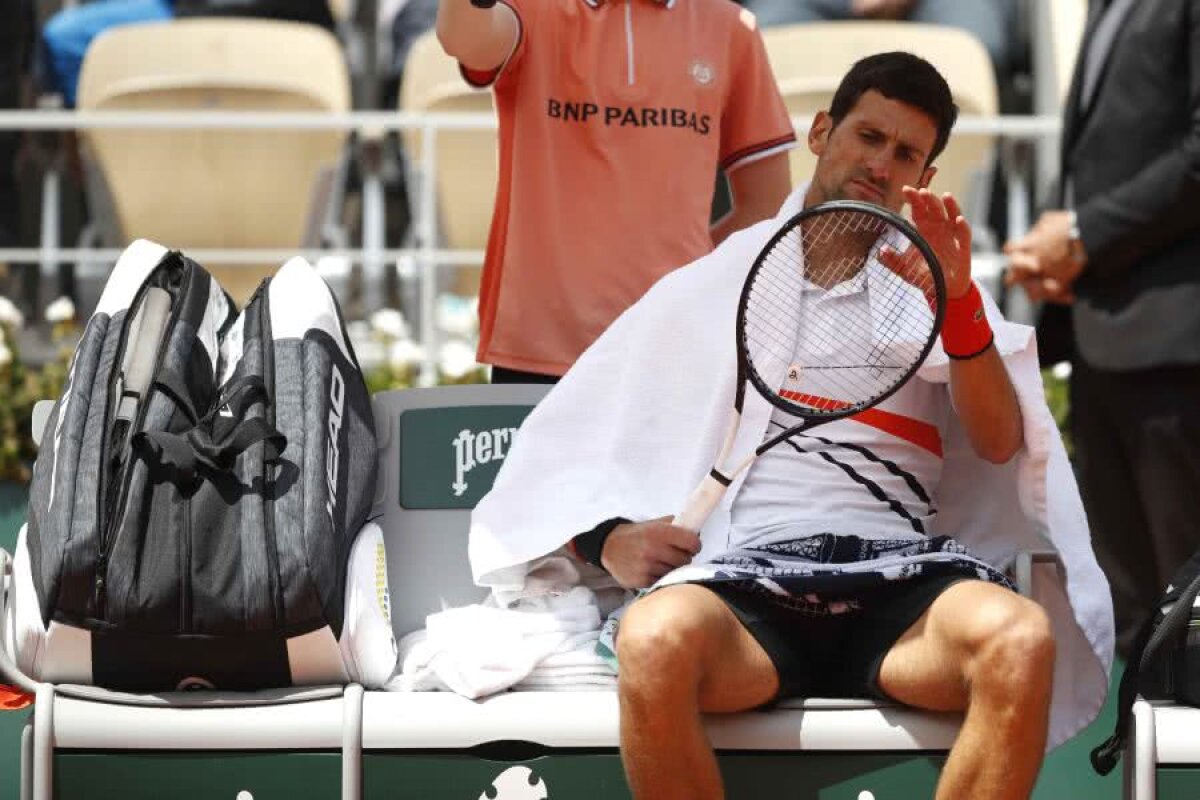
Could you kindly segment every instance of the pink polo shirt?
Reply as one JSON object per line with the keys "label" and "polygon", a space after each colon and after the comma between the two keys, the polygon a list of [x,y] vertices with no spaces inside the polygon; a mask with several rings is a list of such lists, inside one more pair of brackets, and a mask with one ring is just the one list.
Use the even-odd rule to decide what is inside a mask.
{"label": "pink polo shirt", "polygon": [[520,18],[521,37],[509,61],[494,73],[463,72],[469,81],[479,86],[493,85],[499,119],[499,181],[481,285],[479,361],[516,369],[561,375],[606,327],[664,274],[711,251],[709,219],[717,166],[730,169],[794,146],[795,135],[773,77],[753,15],[728,0],[505,0]]}

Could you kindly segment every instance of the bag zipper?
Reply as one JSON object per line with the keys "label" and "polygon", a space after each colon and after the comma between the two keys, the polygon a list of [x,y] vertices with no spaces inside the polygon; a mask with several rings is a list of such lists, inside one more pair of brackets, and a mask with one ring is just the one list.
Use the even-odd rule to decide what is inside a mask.
{"label": "bag zipper", "polygon": [[191,517],[191,502],[190,497],[183,505],[184,511],[181,525],[183,540],[181,548],[183,561],[180,574],[180,624],[179,629],[181,633],[191,633],[193,628],[192,613],[192,599],[191,592],[192,582],[190,573],[191,563],[192,534]]}
{"label": "bag zipper", "polygon": [[[267,462],[264,458],[262,467],[265,503],[264,520],[265,549],[269,567],[268,585],[274,617],[273,627],[277,628],[285,623],[282,601],[278,551],[274,513],[275,484],[278,471],[278,463]],[[276,389],[275,376],[274,342],[271,324],[270,283],[269,279],[261,286],[265,299],[262,308],[260,329],[262,333],[264,383],[266,387],[266,396],[264,400],[264,415],[267,422],[272,428],[276,427],[274,399]]]}
{"label": "bag zipper", "polygon": [[[101,519],[97,558],[93,586],[94,619],[105,620],[107,611],[107,568],[117,533],[124,515],[120,513],[124,505],[132,475],[131,465],[133,461],[126,452],[119,454],[120,460],[115,467],[108,462],[111,446],[116,433],[115,423],[110,423],[109,435],[102,442],[101,464],[107,464],[101,475],[99,491],[103,506],[104,515]],[[156,353],[153,374],[157,374],[161,366],[165,350],[163,343],[169,341],[181,311],[177,293],[182,283],[182,260],[178,253],[169,253],[155,269],[139,289],[129,310],[135,314],[150,287],[156,272],[165,271],[178,282],[168,279],[166,288],[177,290],[172,295],[172,308]],[[150,390],[148,389],[138,408],[133,421],[123,429],[121,436],[122,443],[142,428],[149,404]],[[115,391],[121,379],[119,372],[108,384],[108,414],[115,415],[114,400]],[[125,324],[117,353],[122,357],[128,344],[129,324]],[[171,270],[175,270],[180,274],[171,276]],[[132,323],[132,316],[127,316],[127,323]]]}

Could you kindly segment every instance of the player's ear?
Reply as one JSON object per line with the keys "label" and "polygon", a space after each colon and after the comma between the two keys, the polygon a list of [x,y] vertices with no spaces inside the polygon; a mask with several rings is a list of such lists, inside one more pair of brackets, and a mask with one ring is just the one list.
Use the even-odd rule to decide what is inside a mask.
{"label": "player's ear", "polygon": [[931,165],[925,169],[916,188],[920,189],[927,188],[930,184],[937,172],[937,167]]}
{"label": "player's ear", "polygon": [[817,111],[808,133],[808,147],[813,154],[818,156],[822,155],[825,149],[829,135],[833,127],[833,119],[827,111]]}

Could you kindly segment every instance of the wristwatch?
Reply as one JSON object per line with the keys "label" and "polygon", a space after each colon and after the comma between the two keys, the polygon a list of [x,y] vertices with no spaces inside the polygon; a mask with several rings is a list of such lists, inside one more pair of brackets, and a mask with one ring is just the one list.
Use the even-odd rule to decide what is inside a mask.
{"label": "wristwatch", "polygon": [[1086,252],[1082,240],[1081,232],[1078,221],[1078,213],[1074,210],[1070,210],[1069,213],[1068,249],[1070,257],[1077,263],[1083,263],[1086,259]]}

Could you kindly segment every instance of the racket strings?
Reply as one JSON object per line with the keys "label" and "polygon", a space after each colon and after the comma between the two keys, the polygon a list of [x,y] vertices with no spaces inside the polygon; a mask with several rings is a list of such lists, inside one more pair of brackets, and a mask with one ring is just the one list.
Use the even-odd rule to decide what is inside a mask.
{"label": "racket strings", "polygon": [[[866,310],[858,310],[848,306],[844,312],[848,314],[852,323],[863,324],[871,321]],[[790,243],[783,243],[783,251],[792,263],[803,263],[799,248]],[[782,294],[777,298],[783,302],[799,302],[802,294],[798,293],[791,297]],[[796,273],[798,286],[804,279],[802,273]],[[767,280],[777,280],[773,271],[770,275],[765,276]],[[839,283],[845,281],[840,279]]]}
{"label": "racket strings", "polygon": [[[761,270],[756,280],[764,282],[763,288],[771,293],[771,302],[790,308],[803,305],[806,301],[803,295],[805,287],[813,288],[813,284],[807,281],[803,270],[779,269]],[[794,349],[789,343],[790,334],[778,324],[763,325],[762,320],[748,314],[747,321],[760,336],[760,340],[767,348],[765,355],[779,361],[793,361]],[[787,236],[776,245],[775,251],[783,255],[787,263],[793,264],[802,262],[796,236]],[[870,321],[869,311],[846,305],[842,312],[847,316],[848,327],[860,329]],[[836,344],[836,340],[818,327],[809,332],[813,338],[830,349]],[[849,259],[843,259],[842,269],[836,272],[839,284],[852,275],[847,266],[854,264]],[[826,369],[843,368],[847,365],[823,364],[814,364],[809,366]],[[781,319],[789,315],[771,314],[767,320]],[[867,366],[860,364],[851,366]]]}
{"label": "racket strings", "polygon": [[851,407],[866,407],[890,390],[913,370],[935,332],[937,284],[931,267],[903,230],[872,214],[854,210],[838,210],[809,217],[781,236],[763,256],[746,290],[742,334],[748,364],[761,381],[781,397],[808,412],[839,412]]}

